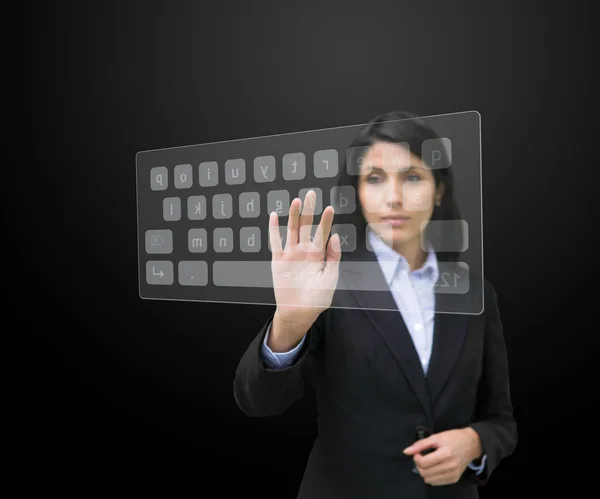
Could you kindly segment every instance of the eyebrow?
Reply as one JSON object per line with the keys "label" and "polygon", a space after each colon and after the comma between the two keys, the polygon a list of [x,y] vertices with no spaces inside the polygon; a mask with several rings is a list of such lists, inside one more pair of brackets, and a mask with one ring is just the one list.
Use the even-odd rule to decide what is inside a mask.
{"label": "eyebrow", "polygon": [[[365,167],[365,171],[362,172],[366,174],[368,173],[379,172],[386,173],[381,167],[375,166],[371,166],[373,167]],[[411,165],[410,167],[405,170],[403,170],[403,172],[407,172],[411,170],[418,171],[422,170],[422,168],[415,165]]]}

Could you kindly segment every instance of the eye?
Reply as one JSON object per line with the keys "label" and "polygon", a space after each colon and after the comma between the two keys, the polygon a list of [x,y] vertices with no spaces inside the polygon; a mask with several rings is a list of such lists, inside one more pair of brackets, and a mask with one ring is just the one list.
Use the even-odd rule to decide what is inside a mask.
{"label": "eye", "polygon": [[406,178],[411,179],[415,179],[412,181],[420,181],[421,179],[419,175],[415,174],[411,174]]}
{"label": "eye", "polygon": [[370,174],[367,178],[367,183],[372,183],[370,184],[377,183],[381,178],[379,175],[375,174]]}

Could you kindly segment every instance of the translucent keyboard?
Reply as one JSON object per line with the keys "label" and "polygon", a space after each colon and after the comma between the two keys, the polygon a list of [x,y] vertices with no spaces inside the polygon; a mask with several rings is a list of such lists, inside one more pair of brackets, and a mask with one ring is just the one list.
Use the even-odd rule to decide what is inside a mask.
{"label": "translucent keyboard", "polygon": [[[139,285],[141,299],[174,300],[275,305],[271,268],[271,251],[268,226],[270,212],[277,211],[284,245],[290,202],[296,197],[303,199],[311,188],[317,193],[313,234],[324,208],[330,204],[336,209],[331,233],[339,233],[343,252],[338,293],[365,292],[375,294],[388,292],[378,277],[377,261],[361,262],[352,257],[364,249],[358,246],[357,229],[353,216],[359,207],[355,187],[340,180],[343,170],[355,175],[357,165],[348,159],[353,157],[351,143],[365,124],[342,127],[145,151],[136,154]],[[481,286],[483,278],[481,188],[480,115],[470,111],[422,118],[443,138],[435,143],[426,142],[420,152],[435,161],[437,148],[445,146],[450,158],[454,176],[455,197],[461,211],[461,220],[431,222],[439,225],[439,236],[436,252],[460,251],[460,261],[440,262],[440,280],[435,293],[450,295],[467,295],[479,288],[478,295],[467,300],[450,298],[444,311],[458,313],[480,313],[482,309]],[[458,245],[448,247],[443,234],[460,226],[463,237]],[[390,308],[390,301],[374,299],[373,308]],[[474,270],[478,286],[471,286]],[[367,250],[373,251],[366,240]]]}

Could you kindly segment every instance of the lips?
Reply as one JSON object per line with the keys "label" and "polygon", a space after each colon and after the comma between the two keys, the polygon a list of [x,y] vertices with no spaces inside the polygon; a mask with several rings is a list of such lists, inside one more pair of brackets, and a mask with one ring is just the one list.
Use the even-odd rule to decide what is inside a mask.
{"label": "lips", "polygon": [[407,223],[410,219],[410,217],[398,215],[393,215],[395,216],[390,216],[382,217],[381,220],[385,223],[387,223],[393,226],[400,226]]}
{"label": "lips", "polygon": [[410,219],[411,218],[407,216],[397,215],[393,215],[389,216],[385,216],[380,218],[384,221],[392,221],[397,220],[402,221],[406,221]]}

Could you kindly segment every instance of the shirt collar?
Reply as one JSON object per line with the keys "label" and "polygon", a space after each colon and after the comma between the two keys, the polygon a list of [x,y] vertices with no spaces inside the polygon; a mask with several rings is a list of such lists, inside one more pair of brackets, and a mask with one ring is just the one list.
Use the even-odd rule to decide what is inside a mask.
{"label": "shirt collar", "polygon": [[[373,231],[369,231],[368,237],[372,248],[375,253],[383,272],[387,283],[390,285],[396,274],[400,269],[408,270],[409,266],[407,260],[389,246],[378,236]],[[438,280],[439,272],[437,257],[432,245],[428,241],[428,249],[426,261],[422,267],[411,272],[414,276],[429,278],[433,284]]]}

